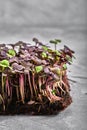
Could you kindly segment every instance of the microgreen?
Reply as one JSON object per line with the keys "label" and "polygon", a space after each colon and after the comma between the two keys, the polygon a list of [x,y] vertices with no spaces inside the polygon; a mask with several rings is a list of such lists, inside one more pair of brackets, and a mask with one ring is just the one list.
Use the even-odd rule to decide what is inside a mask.
{"label": "microgreen", "polygon": [[15,50],[11,49],[9,49],[8,52],[8,56],[11,57],[15,56],[16,54]]}
{"label": "microgreen", "polygon": [[57,74],[60,76],[61,75],[61,71],[59,67],[57,70]]}
{"label": "microgreen", "polygon": [[57,54],[56,55],[60,56],[62,54],[57,50],[53,51]]}
{"label": "microgreen", "polygon": [[9,61],[7,60],[3,60],[1,61],[0,62],[0,66],[5,67],[9,67]]}
{"label": "microgreen", "polygon": [[[22,112],[24,113],[28,107],[29,106],[28,112],[35,113],[36,114],[45,112],[47,110],[48,113],[52,112],[60,108],[64,108],[67,98],[69,98],[69,87],[67,75],[66,76],[67,70],[67,64],[70,64],[72,61],[73,56],[74,58],[74,51],[64,45],[64,49],[57,50],[57,44],[61,43],[61,39],[55,39],[50,41],[50,43],[54,44],[55,48],[55,50],[39,41],[37,38],[32,38],[35,43],[33,46],[30,44],[20,41],[14,44],[5,45],[0,45],[0,94],[0,115],[3,109],[4,114],[8,113],[12,111],[14,114],[14,111],[18,113]],[[11,111],[10,108],[14,108]],[[71,99],[70,97],[70,101],[71,103]]]}
{"label": "microgreen", "polygon": [[55,40],[50,40],[50,43],[55,44],[57,44],[57,41]]}
{"label": "microgreen", "polygon": [[60,39],[56,39],[54,40],[58,42],[56,43],[61,43],[61,40]]}
{"label": "microgreen", "polygon": [[65,64],[63,64],[63,69],[66,70],[67,69],[67,65]]}
{"label": "microgreen", "polygon": [[72,58],[68,55],[66,55],[67,62],[68,60],[71,64],[72,62]]}
{"label": "microgreen", "polygon": [[48,49],[48,47],[46,46],[42,46],[42,47],[46,52]]}
{"label": "microgreen", "polygon": [[46,58],[47,56],[48,55],[44,52],[42,52],[41,56],[43,57],[41,58]]}
{"label": "microgreen", "polygon": [[54,89],[50,92],[54,95],[56,95],[56,90]]}
{"label": "microgreen", "polygon": [[36,66],[35,69],[37,73],[41,72],[43,70],[43,66]]}
{"label": "microgreen", "polygon": [[6,67],[12,70],[12,67],[10,65],[8,60],[3,60],[1,62],[0,60],[0,65],[2,68],[2,72]]}
{"label": "microgreen", "polygon": [[56,51],[57,48],[57,44],[61,42],[61,40],[57,39],[53,40],[50,40],[50,43],[54,44],[55,48]]}

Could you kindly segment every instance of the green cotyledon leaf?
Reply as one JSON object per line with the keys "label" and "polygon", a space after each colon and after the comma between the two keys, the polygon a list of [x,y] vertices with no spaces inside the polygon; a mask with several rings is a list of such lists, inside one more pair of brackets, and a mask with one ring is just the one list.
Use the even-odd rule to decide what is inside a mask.
{"label": "green cotyledon leaf", "polygon": [[62,54],[57,50],[53,51],[57,54],[56,55],[60,56]]}
{"label": "green cotyledon leaf", "polygon": [[35,69],[36,72],[38,73],[42,71],[43,70],[43,66],[36,66]]}
{"label": "green cotyledon leaf", "polygon": [[50,40],[50,43],[55,44],[57,44],[57,41],[53,40]]}
{"label": "green cotyledon leaf", "polygon": [[16,54],[15,50],[11,49],[8,50],[8,55],[13,56],[17,55]]}
{"label": "green cotyledon leaf", "polygon": [[9,67],[9,61],[7,60],[3,60],[1,61],[0,62],[0,66],[5,67]]}
{"label": "green cotyledon leaf", "polygon": [[66,55],[66,59],[71,63],[72,63],[72,58],[68,55]]}
{"label": "green cotyledon leaf", "polygon": [[56,90],[55,89],[50,92],[54,95],[56,94]]}
{"label": "green cotyledon leaf", "polygon": [[43,57],[41,58],[46,58],[47,56],[48,55],[44,52],[42,52],[41,56]]}
{"label": "green cotyledon leaf", "polygon": [[42,47],[46,52],[48,49],[48,47],[46,46],[42,46]]}
{"label": "green cotyledon leaf", "polygon": [[66,70],[67,69],[67,65],[65,64],[63,64],[63,69]]}
{"label": "green cotyledon leaf", "polygon": [[60,39],[56,39],[54,40],[50,40],[50,43],[55,44],[61,43],[61,40]]}
{"label": "green cotyledon leaf", "polygon": [[57,71],[56,71],[59,76],[61,75],[61,71],[58,67]]}
{"label": "green cotyledon leaf", "polygon": [[56,39],[54,40],[58,42],[56,43],[61,43],[61,40],[60,39]]}

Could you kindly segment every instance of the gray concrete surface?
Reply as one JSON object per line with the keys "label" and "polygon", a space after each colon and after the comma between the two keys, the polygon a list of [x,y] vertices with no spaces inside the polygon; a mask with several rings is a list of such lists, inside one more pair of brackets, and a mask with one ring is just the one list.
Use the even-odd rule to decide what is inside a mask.
{"label": "gray concrete surface", "polygon": [[0,130],[87,130],[87,54],[86,56],[87,50],[87,27],[86,6],[87,0],[52,0],[43,0],[45,1],[37,0],[31,0],[33,1],[25,0],[27,1],[21,0],[0,0],[0,43],[4,42],[9,43],[9,42],[13,43],[19,40],[30,41],[31,43],[32,37],[37,37],[41,40],[45,42],[47,42],[51,39],[58,38],[62,39],[62,44],[60,44],[58,48],[63,47],[64,43],[75,51],[76,60],[74,60],[73,65],[68,67],[69,72],[68,73],[69,78],[76,81],[75,83],[71,82],[70,81],[71,87],[71,94],[73,99],[73,103],[66,109],[57,115],[53,116],[16,116],[18,115],[12,116],[0,116]]}

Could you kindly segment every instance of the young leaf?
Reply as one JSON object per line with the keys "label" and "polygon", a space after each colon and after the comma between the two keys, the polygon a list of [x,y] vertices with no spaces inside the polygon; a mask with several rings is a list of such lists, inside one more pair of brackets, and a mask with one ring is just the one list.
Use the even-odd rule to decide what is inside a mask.
{"label": "young leaf", "polygon": [[67,68],[66,64],[63,64],[63,69],[66,70]]}
{"label": "young leaf", "polygon": [[1,61],[0,62],[0,66],[5,67],[9,67],[9,61],[7,60],[3,60]]}
{"label": "young leaf", "polygon": [[71,64],[72,62],[72,58],[68,55],[66,55],[67,62],[68,60]]}
{"label": "young leaf", "polygon": [[42,52],[41,56],[42,54],[42,58],[46,58],[47,56],[48,55],[44,52]]}
{"label": "young leaf", "polygon": [[50,43],[56,44],[61,43],[61,40],[60,39],[56,39],[54,40],[50,40]]}
{"label": "young leaf", "polygon": [[61,43],[61,40],[60,39],[56,39],[54,40],[58,42],[56,43]]}
{"label": "young leaf", "polygon": [[55,44],[57,44],[57,41],[53,40],[50,40],[50,43]]}
{"label": "young leaf", "polygon": [[35,69],[37,73],[41,72],[43,69],[43,67],[41,66],[36,66]]}
{"label": "young leaf", "polygon": [[62,54],[57,50],[53,51],[57,54],[56,55],[60,56]]}
{"label": "young leaf", "polygon": [[58,67],[57,72],[57,74],[60,76],[61,75],[61,71]]}
{"label": "young leaf", "polygon": [[50,44],[51,43],[55,45],[55,49],[55,51],[57,47],[56,46],[56,45],[62,41],[58,39],[57,39],[53,40],[50,40]]}
{"label": "young leaf", "polygon": [[46,52],[48,49],[48,47],[46,46],[42,46],[42,47]]}
{"label": "young leaf", "polygon": [[9,51],[8,49],[8,54],[11,56],[15,56],[16,54],[15,50],[11,49]]}
{"label": "young leaf", "polygon": [[56,95],[56,90],[55,89],[50,92],[54,95]]}

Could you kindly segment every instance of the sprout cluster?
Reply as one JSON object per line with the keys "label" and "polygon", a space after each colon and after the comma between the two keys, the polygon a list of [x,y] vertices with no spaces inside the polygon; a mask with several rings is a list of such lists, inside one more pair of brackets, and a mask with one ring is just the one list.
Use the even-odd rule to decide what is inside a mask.
{"label": "sprout cluster", "polygon": [[59,43],[62,41],[58,39],[52,40],[50,41],[50,45],[51,43],[55,45],[55,50],[52,49],[41,42],[37,39],[33,37],[33,42],[35,42],[35,45],[33,46],[29,43],[27,43],[20,41],[14,44],[7,44],[9,45],[1,44],[0,47],[0,79],[1,83],[0,90],[0,103],[3,107],[3,111],[5,111],[12,102],[15,102],[15,104],[20,102],[23,104],[34,104],[35,102],[43,104],[47,101],[43,100],[47,100],[51,103],[53,103],[57,101],[62,101],[64,97],[68,92],[69,95],[69,84],[68,82],[66,73],[67,69],[67,64],[71,64],[74,52],[74,51],[69,48],[65,45],[64,48],[60,50],[56,50],[57,43]]}

